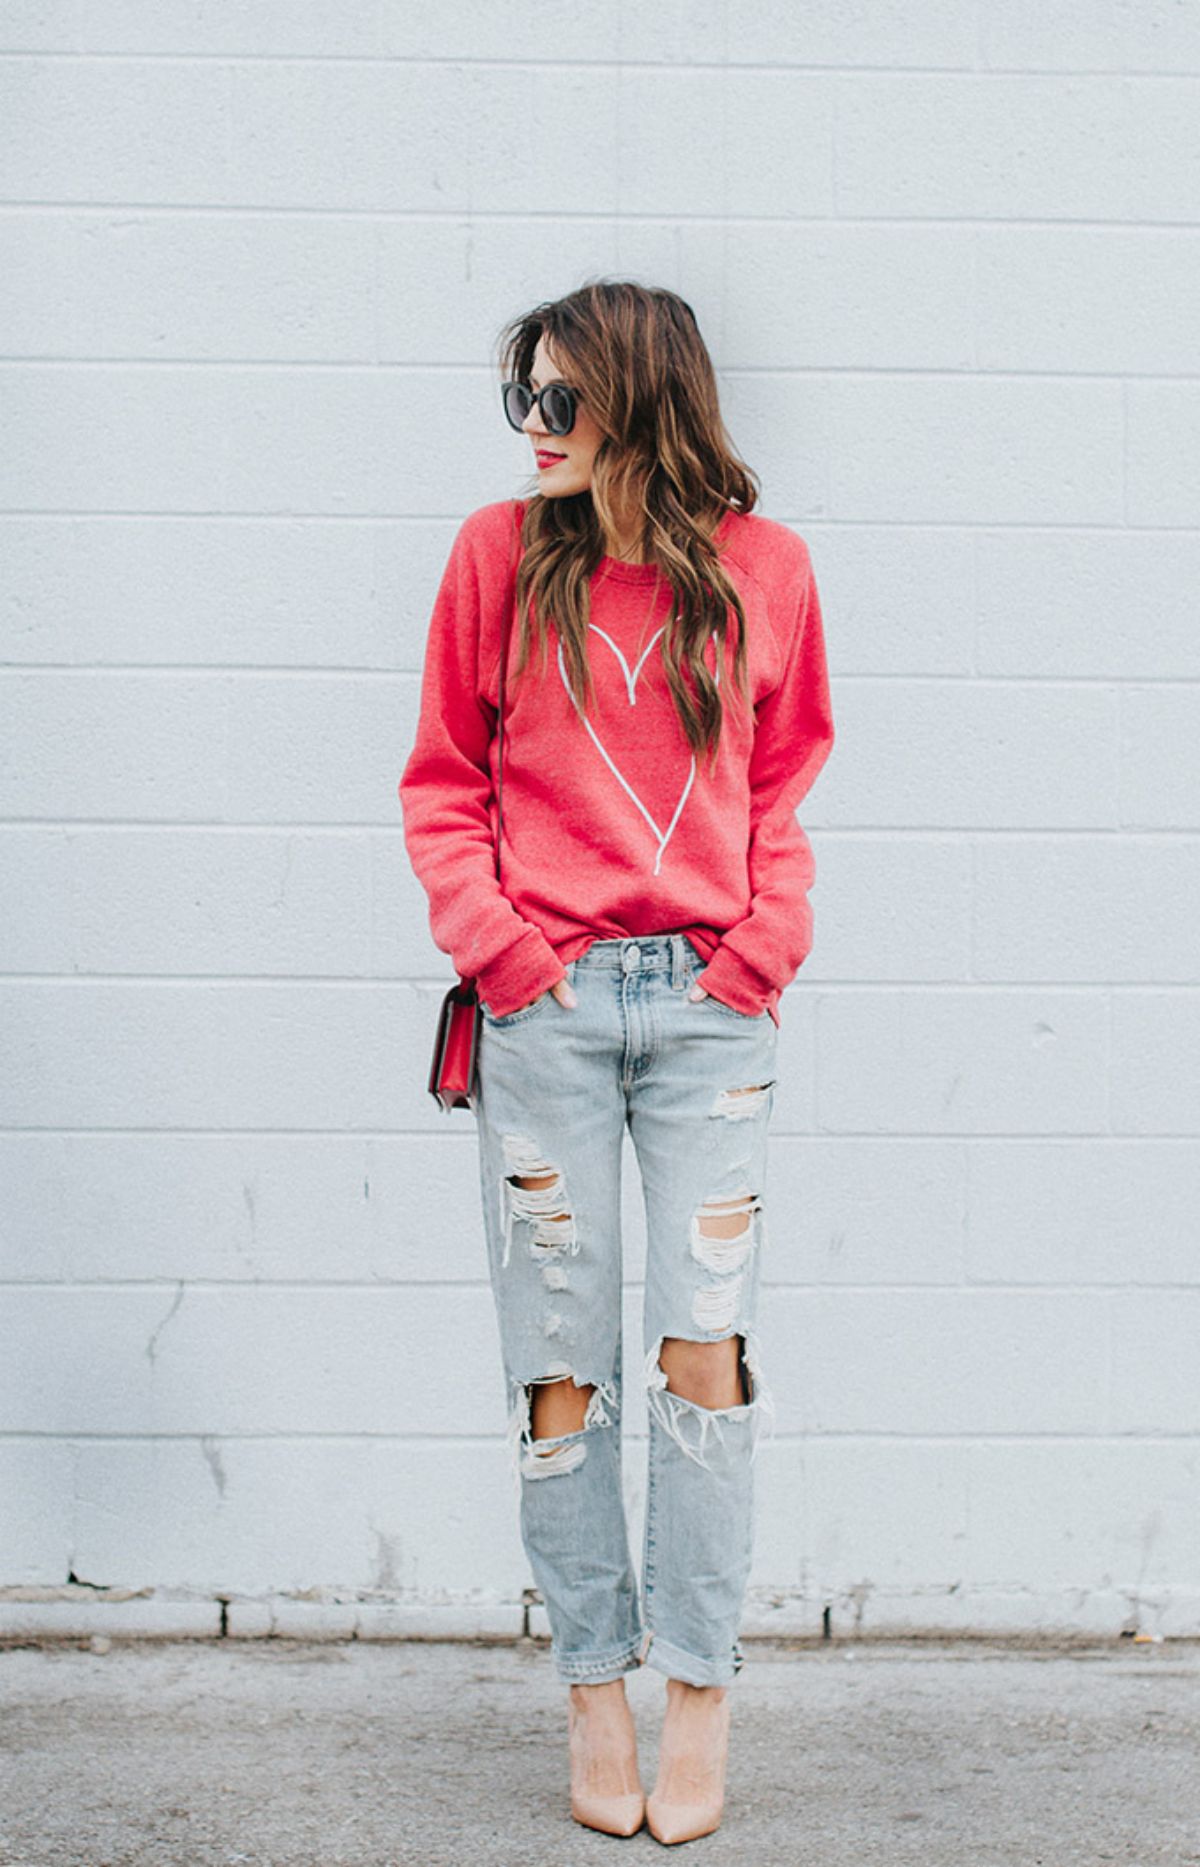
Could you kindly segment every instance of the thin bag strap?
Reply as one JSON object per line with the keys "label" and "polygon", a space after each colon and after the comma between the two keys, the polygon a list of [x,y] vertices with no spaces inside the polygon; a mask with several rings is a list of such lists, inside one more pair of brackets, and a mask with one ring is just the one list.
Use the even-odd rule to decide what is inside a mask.
{"label": "thin bag strap", "polygon": [[497,880],[501,873],[501,847],[503,832],[503,769],[505,701],[505,674],[511,625],[515,604],[522,516],[519,507],[514,513],[514,538],[510,563],[510,578],[507,604],[502,626],[499,672],[498,780],[497,784],[498,820],[495,856]]}

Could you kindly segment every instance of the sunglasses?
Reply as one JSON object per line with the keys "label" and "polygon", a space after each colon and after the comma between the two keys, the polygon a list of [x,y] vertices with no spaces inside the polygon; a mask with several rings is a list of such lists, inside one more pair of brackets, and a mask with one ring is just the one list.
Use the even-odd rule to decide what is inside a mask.
{"label": "sunglasses", "polygon": [[516,430],[521,431],[535,401],[547,430],[560,437],[570,432],[575,422],[577,403],[577,392],[564,382],[548,383],[535,393],[528,383],[512,380],[501,384],[504,413],[509,423]]}

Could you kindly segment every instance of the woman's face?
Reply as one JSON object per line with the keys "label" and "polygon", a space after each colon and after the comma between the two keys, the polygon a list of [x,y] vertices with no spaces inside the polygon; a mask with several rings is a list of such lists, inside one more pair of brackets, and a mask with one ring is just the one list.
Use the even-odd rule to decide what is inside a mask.
{"label": "woman's face", "polygon": [[[534,402],[523,425],[535,452],[539,494],[550,498],[576,494],[589,489],[592,482],[592,464],[604,436],[581,400],[577,400],[574,425],[567,435],[555,435],[545,427],[539,405]],[[569,371],[558,368],[542,337],[538,341],[530,372],[530,385],[536,391],[553,381],[571,382]]]}

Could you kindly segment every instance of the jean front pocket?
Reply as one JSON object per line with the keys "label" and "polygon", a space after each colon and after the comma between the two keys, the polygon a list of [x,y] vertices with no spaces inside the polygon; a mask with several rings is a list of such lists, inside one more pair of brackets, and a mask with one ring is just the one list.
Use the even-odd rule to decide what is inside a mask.
{"label": "jean front pocket", "polygon": [[[770,1016],[766,1006],[758,1013],[746,1013],[729,1006],[706,990],[704,998],[698,1001],[689,1001],[713,1006],[727,1017],[739,1019],[745,1022],[757,1022]],[[688,959],[685,966],[685,976],[684,991],[689,993],[698,980],[703,986],[703,980],[698,978],[705,964],[698,952],[688,941],[688,945],[696,960]]]}
{"label": "jean front pocket", "polygon": [[506,1029],[529,1020],[537,1014],[553,996],[551,989],[547,988],[532,1001],[507,1014],[495,1014],[483,999],[479,1001],[481,1013],[486,1024],[496,1029]]}
{"label": "jean front pocket", "polygon": [[706,993],[705,998],[700,1002],[714,1007],[720,1012],[727,1016],[739,1019],[745,1022],[756,1022],[768,1017],[769,1013],[765,1007],[761,1011],[754,1013],[746,1013],[728,1005],[710,993]]}

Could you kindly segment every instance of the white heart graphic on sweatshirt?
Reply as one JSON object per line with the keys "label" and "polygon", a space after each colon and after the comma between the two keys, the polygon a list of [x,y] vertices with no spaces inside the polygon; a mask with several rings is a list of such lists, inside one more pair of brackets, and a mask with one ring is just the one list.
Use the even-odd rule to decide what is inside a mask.
{"label": "white heart graphic on sweatshirt", "polygon": [[[615,763],[572,693],[566,670],[561,640],[557,652],[558,667],[564,686],[592,740],[617,779],[648,823],[658,846],[652,873],[658,873],[665,848],[678,821],[695,777],[697,757],[692,753],[687,777],[669,824],[664,831]],[[631,673],[620,647],[599,625],[590,622],[588,627],[603,638],[619,661],[624,674],[629,704],[636,705],[636,682],[644,663],[666,625],[661,626],[651,638]],[[719,666],[714,676],[719,684]]]}

